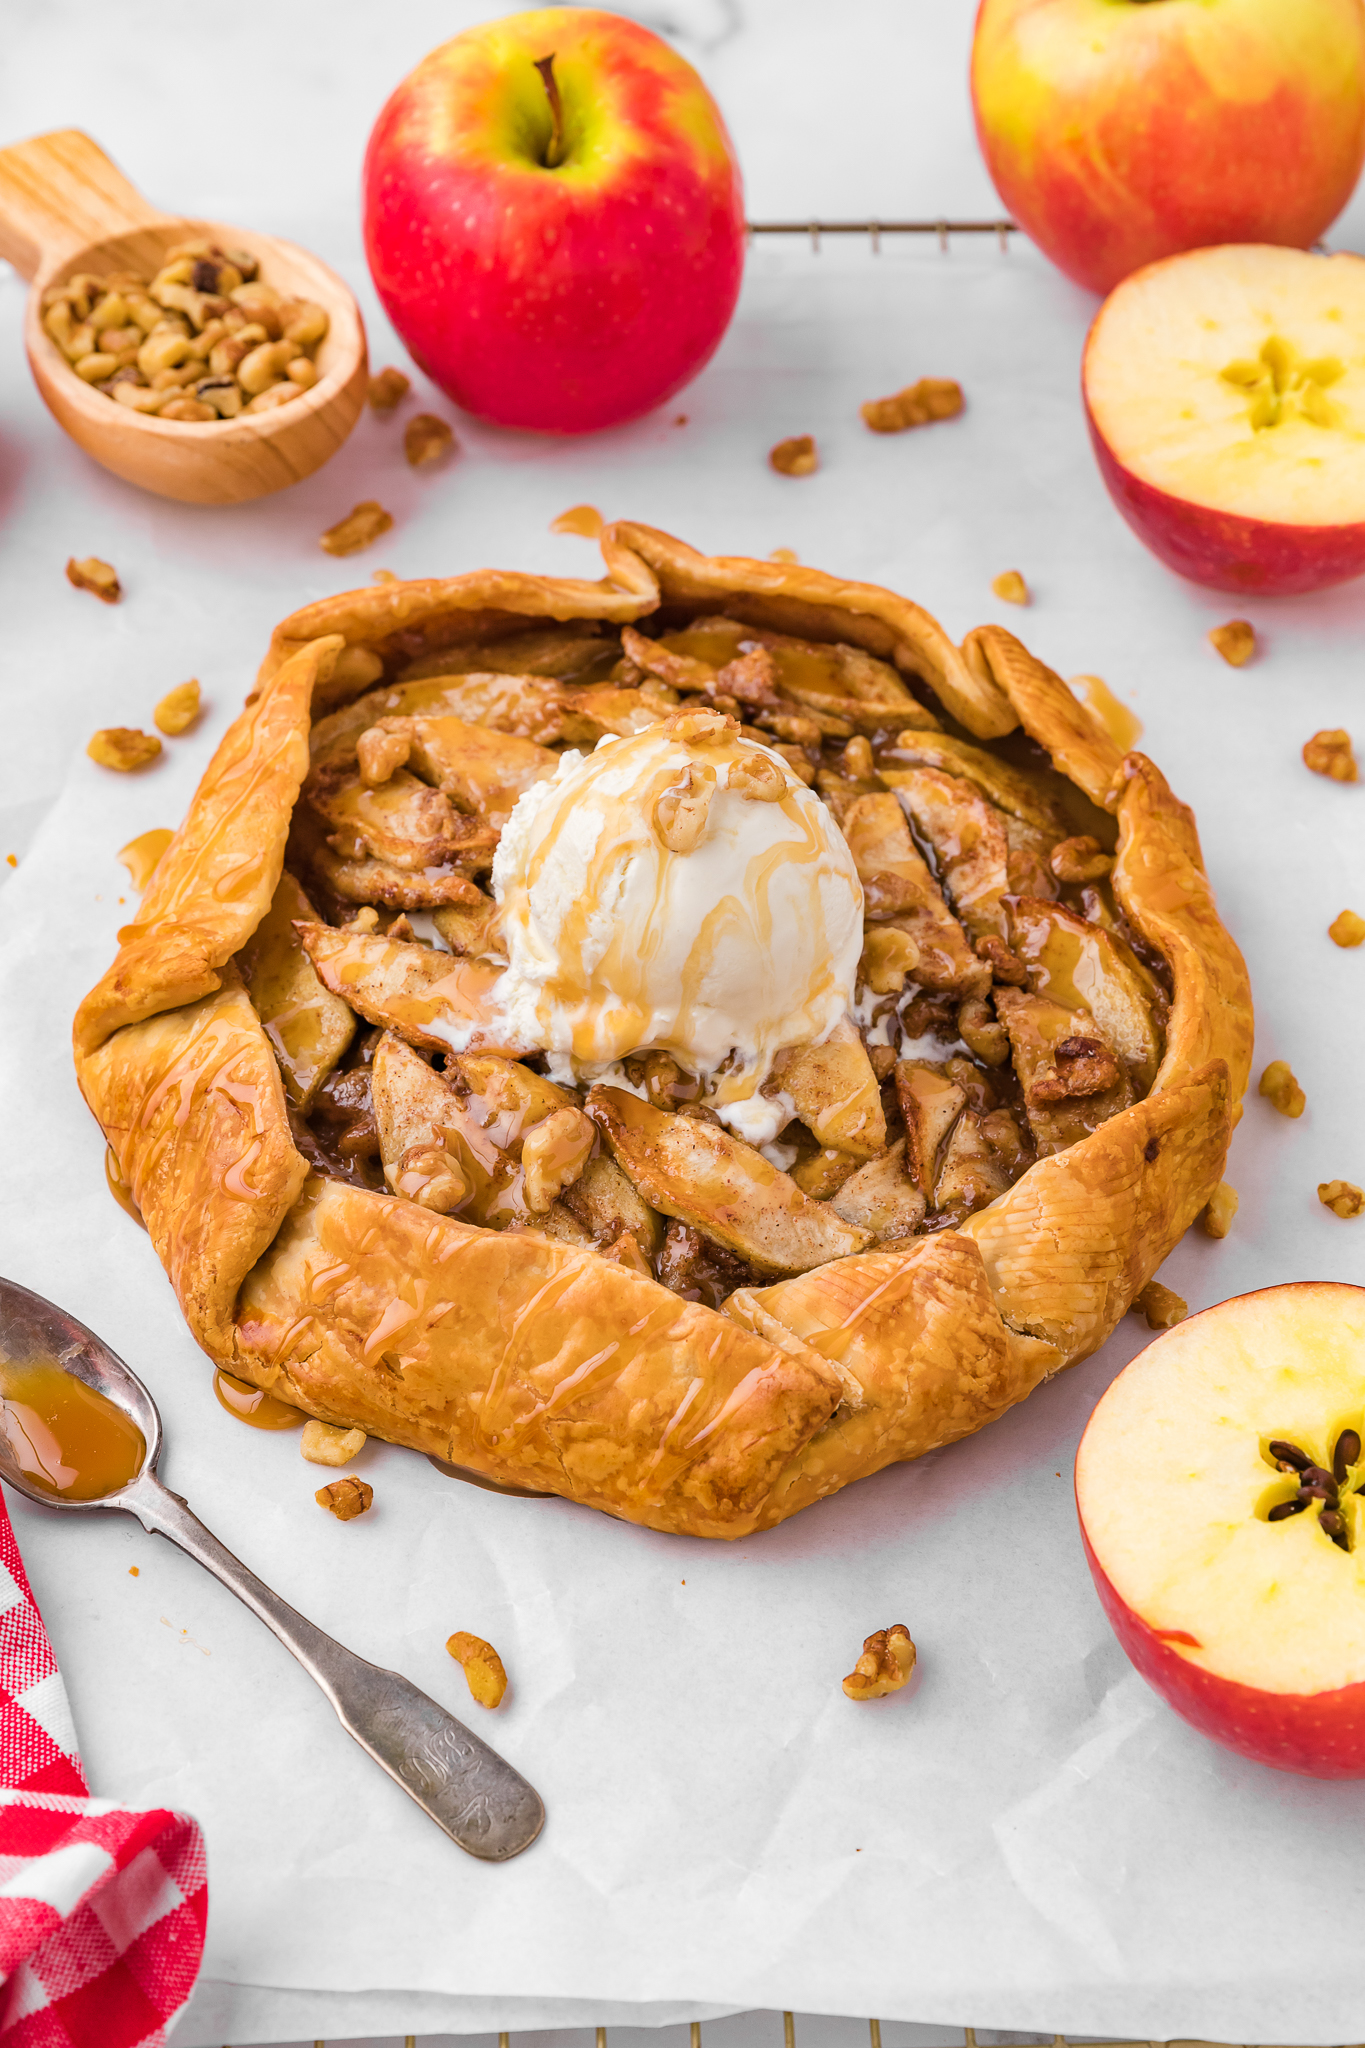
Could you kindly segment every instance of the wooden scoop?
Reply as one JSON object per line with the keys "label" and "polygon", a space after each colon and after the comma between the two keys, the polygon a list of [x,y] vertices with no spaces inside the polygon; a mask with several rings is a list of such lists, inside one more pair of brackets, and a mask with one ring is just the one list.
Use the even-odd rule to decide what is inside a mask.
{"label": "wooden scoop", "polygon": [[[88,136],[64,129],[0,151],[0,252],[32,285],[25,314],[25,343],[31,368],[44,402],[65,430],[103,467],[157,494],[193,503],[220,504],[249,500],[292,484],[319,468],[340,446],[354,426],[367,393],[368,367],[363,322],[353,297],[341,280],[315,257],[287,241],[218,223],[168,216],[149,205]],[[127,409],[80,379],[42,326],[42,293],[77,273],[135,270],[152,277],[173,244],[202,237],[257,257],[262,282],[323,307],[330,327],[317,352],[318,382],[298,399],[268,412],[205,423],[165,421]]]}

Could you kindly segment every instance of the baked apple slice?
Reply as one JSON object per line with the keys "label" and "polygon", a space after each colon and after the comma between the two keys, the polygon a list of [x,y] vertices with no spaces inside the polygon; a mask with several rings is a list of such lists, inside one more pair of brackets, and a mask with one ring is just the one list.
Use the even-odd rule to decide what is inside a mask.
{"label": "baked apple slice", "polygon": [[996,1012],[1007,1031],[1035,1145],[1040,1158],[1068,1148],[1135,1101],[1133,1088],[1100,1026],[1088,1010],[1071,1007],[1026,990],[998,986],[995,991]]}
{"label": "baked apple slice", "polygon": [[1351,254],[1322,255],[1289,248],[1233,245],[1195,250],[1148,266],[1120,284],[1100,310],[1087,340],[1083,369],[1084,402],[1102,476],[1122,516],[1158,557],[1184,576],[1236,593],[1284,594],[1321,589],[1365,571],[1365,473],[1358,452],[1365,423],[1365,262]]}
{"label": "baked apple slice", "polygon": [[830,1205],[845,1222],[870,1233],[878,1245],[913,1236],[924,1219],[926,1199],[909,1172],[906,1161],[907,1140],[902,1136],[884,1153],[856,1170],[831,1199]]}
{"label": "baked apple slice", "polygon": [[1071,1009],[1084,1008],[1092,1014],[1143,1095],[1151,1088],[1161,1057],[1162,1035],[1157,1022],[1159,992],[1154,979],[1126,946],[1101,925],[1087,921],[1059,904],[1020,896],[1007,902],[1011,951],[1026,967],[1029,989]]}
{"label": "baked apple slice", "polygon": [[528,788],[554,774],[559,764],[558,756],[533,741],[468,722],[455,716],[384,718],[373,729],[406,750],[406,761],[416,774],[466,811],[478,813],[485,821],[501,829],[520,795]]}
{"label": "baked apple slice", "polygon": [[370,856],[402,871],[416,872],[439,867],[454,859],[470,834],[470,822],[459,815],[447,796],[401,767],[377,787],[369,785],[353,762],[333,759],[315,766],[304,787],[304,799],[330,829],[329,842],[340,855],[354,859]]}
{"label": "baked apple slice", "polygon": [[763,1274],[797,1273],[870,1246],[870,1232],[850,1225],[823,1204],[808,1199],[790,1177],[721,1126],[654,1107],[622,1090],[598,1085],[589,1092],[586,1105],[618,1161],[650,1207],[701,1231]]}
{"label": "baked apple slice", "polygon": [[821,1044],[796,1048],[779,1055],[773,1070],[774,1081],[790,1098],[796,1114],[822,1146],[866,1159],[877,1155],[886,1145],[886,1126],[877,1079],[857,1028],[845,1017]]}
{"label": "baked apple slice", "polygon": [[890,939],[868,948],[873,957],[879,952],[899,966],[903,980],[908,976],[925,988],[965,995],[985,993],[991,983],[991,969],[973,953],[960,924],[948,910],[930,870],[914,844],[901,806],[894,794],[881,792],[854,796],[845,809],[841,825],[864,887],[866,919],[903,935],[908,944],[900,948]]}
{"label": "baked apple slice", "polygon": [[937,1162],[942,1145],[967,1104],[966,1091],[934,1063],[916,1060],[900,1060],[894,1070],[897,1097],[906,1126],[906,1159],[909,1173],[927,1201],[933,1198],[937,1182]]}
{"label": "baked apple slice", "polygon": [[1273,1767],[1323,1778],[1365,1777],[1365,1644],[1359,1566],[1365,1539],[1365,1288],[1307,1281],[1227,1299],[1162,1334],[1125,1368],[1101,1399],[1082,1438],[1076,1461],[1076,1498],[1086,1556],[1105,1612],[1138,1671],[1188,1722],[1232,1750]]}
{"label": "baked apple slice", "polygon": [[509,1040],[508,1028],[492,1023],[491,991],[503,970],[496,965],[450,955],[422,945],[350,929],[303,922],[297,926],[301,942],[326,986],[372,1023],[390,1028],[413,1045],[440,1051],[489,1050],[503,1052],[513,1059],[524,1055],[531,1048]]}
{"label": "baked apple slice", "polygon": [[931,848],[942,887],[972,938],[1005,935],[1006,924],[1003,898],[1010,888],[1009,849],[1004,816],[982,796],[973,783],[931,767],[888,770],[883,778],[890,784],[920,839]]}
{"label": "baked apple slice", "polygon": [[323,985],[296,931],[298,922],[316,922],[316,912],[297,880],[286,869],[282,874],[269,910],[236,960],[248,992],[279,1060],[285,1091],[292,1106],[305,1115],[311,1110],[319,1088],[355,1038],[356,1016],[350,1005]]}

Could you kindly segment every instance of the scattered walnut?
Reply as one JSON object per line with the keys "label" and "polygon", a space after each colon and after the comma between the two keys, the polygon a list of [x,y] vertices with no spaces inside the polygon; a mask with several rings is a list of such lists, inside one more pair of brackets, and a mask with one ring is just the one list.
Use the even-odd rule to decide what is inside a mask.
{"label": "scattered walnut", "polygon": [[904,990],[907,977],[912,976],[920,961],[920,951],[910,934],[889,924],[866,931],[859,976],[876,995],[899,994]]}
{"label": "scattered walnut", "polygon": [[366,1512],[373,1503],[373,1487],[352,1474],[338,1481],[332,1482],[318,1490],[314,1497],[317,1503],[343,1522],[356,1518]]}
{"label": "scattered walnut", "polygon": [[1302,757],[1306,766],[1315,773],[1340,782],[1353,782],[1358,780],[1358,766],[1353,752],[1350,734],[1343,729],[1328,729],[1317,732],[1302,748]]}
{"label": "scattered walnut", "polygon": [[145,890],[155,869],[174,836],[170,828],[151,828],[126,844],[119,852],[117,858],[128,870],[132,887],[140,893]]}
{"label": "scattered walnut", "polygon": [[808,434],[790,437],[778,443],[770,450],[768,459],[772,470],[787,476],[803,476],[813,473],[818,468],[818,452],[813,437]]}
{"label": "scattered walnut", "polygon": [[1358,1187],[1341,1179],[1318,1184],[1318,1197],[1321,1203],[1342,1219],[1351,1219],[1365,1211],[1365,1193]]}
{"label": "scattered walnut", "polygon": [[1207,636],[1211,644],[1228,664],[1239,668],[1245,665],[1257,651],[1257,639],[1254,627],[1245,619],[1235,619],[1212,629]]}
{"label": "scattered walnut", "polygon": [[156,758],[162,750],[160,739],[135,728],[105,728],[95,733],[87,745],[86,752],[91,759],[106,767],[124,772],[140,769]]}
{"label": "scattered walnut", "polygon": [[1016,570],[1009,570],[998,575],[992,580],[991,588],[994,595],[1003,601],[1016,605],[1025,606],[1031,604],[1031,592],[1022,574]]}
{"label": "scattered walnut", "polygon": [[1080,835],[1064,839],[1054,847],[1049,857],[1049,865],[1054,876],[1063,883],[1077,885],[1095,881],[1107,875],[1113,868],[1113,858],[1104,852],[1098,841],[1089,835]]}
{"label": "scattered walnut", "polygon": [[453,1214],[469,1195],[468,1179],[458,1160],[440,1143],[416,1143],[403,1153],[393,1184],[397,1194],[437,1214]]}
{"label": "scattered walnut", "polygon": [[782,563],[789,563],[793,564],[799,562],[799,556],[794,549],[784,546],[780,546],[771,550],[769,559]]}
{"label": "scattered walnut", "polygon": [[1347,909],[1342,911],[1329,927],[1329,935],[1337,946],[1346,949],[1358,946],[1365,940],[1365,920],[1352,910]]}
{"label": "scattered walnut", "polygon": [[75,587],[89,592],[109,604],[117,603],[123,594],[117,574],[110,564],[92,557],[77,561],[74,557],[68,560],[65,573],[69,582]]}
{"label": "scattered walnut", "polygon": [[1120,1078],[1117,1061],[1102,1041],[1088,1037],[1074,1036],[1061,1039],[1054,1048],[1052,1073],[1042,1073],[1031,1085],[1030,1098],[1042,1104],[1097,1094],[1116,1085]]}
{"label": "scattered walnut", "polygon": [[1268,1064],[1261,1077],[1258,1091],[1278,1112],[1293,1119],[1301,1116],[1306,1105],[1306,1096],[1286,1061],[1276,1060]]}
{"label": "scattered walnut", "polygon": [[985,997],[969,997],[960,1004],[958,1011],[958,1029],[961,1037],[972,1053],[987,1066],[996,1067],[1005,1065],[1010,1056],[1010,1043],[1005,1027],[996,1020],[992,1007]]}
{"label": "scattered walnut", "polygon": [[198,680],[191,680],[172,689],[157,704],[153,714],[154,722],[160,731],[169,736],[177,736],[186,731],[199,715],[201,710],[201,692]]}
{"label": "scattered walnut", "polygon": [[577,1107],[567,1106],[556,1111],[531,1129],[523,1142],[522,1159],[527,1207],[536,1214],[547,1212],[564,1188],[579,1178],[595,1145],[597,1133],[593,1120]]}
{"label": "scattered walnut", "polygon": [[747,800],[765,802],[782,801],[788,788],[786,777],[774,761],[757,749],[741,756],[729,766],[727,777],[727,791]]}
{"label": "scattered walnut", "polygon": [[867,426],[877,433],[893,433],[958,416],[964,407],[962,388],[955,380],[925,376],[891,397],[862,404],[861,415]]}
{"label": "scattered walnut", "polygon": [[990,934],[976,940],[975,949],[978,956],[989,964],[995,981],[1014,987],[1026,987],[1028,977],[1026,967],[1010,950],[999,936]]}
{"label": "scattered walnut", "polygon": [[853,1700],[861,1701],[882,1697],[905,1686],[916,1663],[916,1648],[904,1624],[896,1624],[888,1628],[877,1631],[865,1639],[863,1649],[853,1671],[842,1681],[844,1693]]}
{"label": "scattered walnut", "polygon": [[661,842],[670,851],[679,855],[689,855],[700,842],[705,833],[711,800],[716,786],[714,771],[689,764],[674,784],[658,797],[654,811],[654,825]]}
{"label": "scattered walnut", "polygon": [[369,379],[368,400],[371,407],[376,413],[387,413],[393,410],[410,389],[410,379],[400,370],[392,366],[387,366]]}
{"label": "scattered walnut", "polygon": [[366,1443],[366,1433],[360,1429],[332,1425],[317,1419],[310,1419],[304,1424],[300,1444],[301,1454],[308,1462],[339,1468],[357,1456]]}
{"label": "scattered walnut", "polygon": [[441,459],[456,447],[455,437],[448,423],[434,415],[420,413],[408,423],[404,435],[404,450],[409,465],[415,468],[428,465]]}
{"label": "scattered walnut", "polygon": [[347,556],[368,547],[382,534],[393,527],[393,518],[376,501],[363,501],[354,507],[350,513],[321,536],[319,544],[324,551],[335,556]]}
{"label": "scattered walnut", "polygon": [[505,1669],[496,1651],[485,1640],[461,1630],[450,1637],[446,1645],[448,1652],[463,1668],[471,1695],[478,1704],[490,1709],[497,1708],[506,1693],[507,1679]]}
{"label": "scattered walnut", "polygon": [[374,726],[361,734],[357,742],[357,756],[362,779],[367,785],[375,787],[386,783],[409,759],[412,741],[409,733]]}
{"label": "scattered walnut", "polygon": [[1187,1304],[1182,1298],[1156,1280],[1152,1280],[1139,1292],[1132,1305],[1133,1311],[1143,1315],[1152,1330],[1162,1330],[1172,1327],[1182,1321],[1188,1313]]}
{"label": "scattered walnut", "polygon": [[1227,1237],[1239,1206],[1239,1198],[1235,1189],[1225,1182],[1220,1182],[1202,1213],[1202,1227],[1209,1237],[1220,1240]]}
{"label": "scattered walnut", "polygon": [[401,580],[394,571],[386,569],[377,569],[372,572],[371,582],[382,585],[396,583]]}

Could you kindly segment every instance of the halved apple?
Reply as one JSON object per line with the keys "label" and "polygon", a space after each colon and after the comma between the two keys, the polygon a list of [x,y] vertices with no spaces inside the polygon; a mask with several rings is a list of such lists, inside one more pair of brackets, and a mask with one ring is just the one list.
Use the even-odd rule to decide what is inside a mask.
{"label": "halved apple", "polygon": [[1236,1752],[1274,1767],[1326,1779],[1365,1775],[1365,1287],[1311,1282],[1278,1286],[1229,1300],[1169,1329],[1128,1365],[1100,1400],[1082,1439],[1076,1462],[1076,1495],[1086,1556],[1105,1612],[1137,1670],[1189,1723]]}
{"label": "halved apple", "polygon": [[1321,589],[1365,572],[1365,261],[1348,254],[1323,255],[1264,245],[1237,245],[1192,251],[1148,266],[1121,283],[1101,308],[1086,343],[1082,381],[1088,420],[1102,475],[1121,513],[1146,544],[1171,568],[1198,582],[1238,593],[1286,594]]}

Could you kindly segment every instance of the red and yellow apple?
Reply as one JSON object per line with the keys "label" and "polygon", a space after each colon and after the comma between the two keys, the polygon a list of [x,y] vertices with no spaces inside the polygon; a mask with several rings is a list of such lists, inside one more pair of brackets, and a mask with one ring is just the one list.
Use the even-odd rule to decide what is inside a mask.
{"label": "red and yellow apple", "polygon": [[1158,1337],[1113,1381],[1088,1423],[1076,1459],[1076,1495],[1085,1552],[1103,1608],[1135,1668],[1188,1722],[1233,1751],[1274,1767],[1321,1778],[1365,1777],[1365,1418],[1365,1287],[1299,1282],[1236,1297],[1191,1318]]}
{"label": "red and yellow apple", "polygon": [[1317,590],[1365,572],[1365,261],[1351,254],[1321,255],[1255,244],[1202,250],[1167,259],[1135,274],[1114,290],[1094,321],[1085,349],[1082,377],[1087,419],[1102,475],[1124,519],[1167,565],[1193,580],[1240,594],[1274,595]]}
{"label": "red and yellow apple", "polygon": [[551,7],[522,13],[462,33],[430,54],[393,93],[372,131],[364,169],[364,229],[369,266],[384,306],[415,360],[457,404],[500,424],[566,434],[599,429],[636,417],[676,393],[712,355],[730,321],[742,278],[745,226],[739,166],[720,114],[695,70],[655,34],[623,17],[591,8]]}
{"label": "red and yellow apple", "polygon": [[1365,158],[1365,8],[1360,0],[980,0],[972,59],[972,89],[980,144],[1001,199],[1029,235],[1075,282],[1104,293],[1137,268],[1169,254],[1227,241],[1310,246],[1347,203]]}

